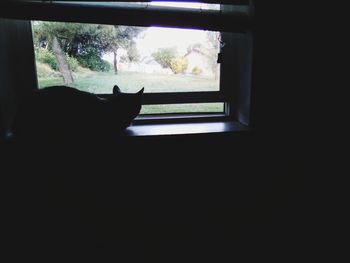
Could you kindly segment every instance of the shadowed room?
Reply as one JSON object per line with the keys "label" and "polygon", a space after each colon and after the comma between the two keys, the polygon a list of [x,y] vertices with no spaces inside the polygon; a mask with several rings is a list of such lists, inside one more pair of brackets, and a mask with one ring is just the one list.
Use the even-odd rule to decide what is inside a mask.
{"label": "shadowed room", "polygon": [[91,259],[95,261],[152,262],[198,262],[204,260],[215,262],[266,260],[294,261],[314,251],[315,226],[312,222],[313,211],[308,202],[306,165],[309,153],[306,106],[300,95],[308,86],[303,81],[301,60],[307,52],[294,34],[303,35],[303,19],[289,23],[297,8],[290,3],[276,5],[275,1],[234,0],[178,1],[18,1],[0,2],[0,131],[1,176],[4,188],[5,250],[15,259],[41,258],[50,261],[80,261]]}

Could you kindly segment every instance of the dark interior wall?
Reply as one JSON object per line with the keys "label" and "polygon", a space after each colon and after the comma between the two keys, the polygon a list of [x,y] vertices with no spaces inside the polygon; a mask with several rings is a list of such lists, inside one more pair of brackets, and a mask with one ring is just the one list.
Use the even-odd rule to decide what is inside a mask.
{"label": "dark interior wall", "polygon": [[[231,259],[278,259],[285,261],[311,251],[309,241],[313,240],[309,230],[309,219],[306,207],[305,176],[305,135],[299,127],[308,123],[303,116],[304,106],[299,94],[307,89],[300,69],[305,53],[304,46],[297,40],[303,31],[298,31],[289,21],[293,12],[286,6],[279,6],[285,13],[276,15],[276,9],[265,0],[265,4],[257,3],[257,30],[254,48],[253,87],[253,102],[252,115],[255,128],[252,132],[234,134],[145,138],[131,138],[113,143],[69,145],[32,145],[11,147],[6,151],[9,174],[8,202],[10,230],[8,234],[9,243],[22,248],[30,248],[31,253],[39,253],[38,248],[56,252],[81,251],[80,257],[91,256],[98,250],[98,258],[111,256],[119,258],[125,255],[129,262],[139,261],[154,262],[191,262],[209,259],[216,262]],[[18,243],[13,232],[21,236],[22,243]],[[301,25],[295,24],[299,30]]]}
{"label": "dark interior wall", "polygon": [[[110,258],[127,259],[131,262],[142,260],[146,262],[210,260],[273,258],[284,258],[296,257],[305,252],[308,235],[304,204],[305,188],[303,163],[299,156],[277,147],[271,142],[261,143],[254,132],[219,136],[212,135],[183,137],[135,138],[105,145],[89,143],[78,145],[21,146],[7,156],[7,161],[10,157],[18,161],[12,164],[7,192],[9,208],[9,239],[20,247],[28,248],[33,253],[40,253],[43,248],[46,252],[64,255],[72,250],[83,258],[97,256]],[[22,246],[13,238],[21,236]]]}
{"label": "dark interior wall", "polygon": [[0,55],[1,59],[0,66],[0,103],[3,115],[3,124],[6,129],[10,127],[16,108],[17,100],[24,92],[29,91],[36,86],[37,81],[34,63],[34,50],[33,45],[31,42],[31,25],[29,21],[5,19],[0,18]]}
{"label": "dark interior wall", "polygon": [[[9,21],[5,19],[0,19],[1,40],[0,38],[1,47],[0,51],[2,61],[3,61],[0,65],[1,78],[0,79],[0,108],[2,115],[1,121],[1,125],[4,130],[8,127],[15,110],[15,96],[13,90],[9,88],[13,82],[13,77],[7,73],[12,66],[9,49],[10,49],[11,43],[8,39],[11,34],[10,30]],[[2,63],[6,61],[7,63]]]}

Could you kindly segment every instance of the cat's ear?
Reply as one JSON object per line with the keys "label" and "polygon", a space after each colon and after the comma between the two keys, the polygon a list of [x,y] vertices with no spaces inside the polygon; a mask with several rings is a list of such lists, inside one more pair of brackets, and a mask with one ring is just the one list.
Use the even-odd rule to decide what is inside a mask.
{"label": "cat's ear", "polygon": [[137,92],[137,94],[142,95],[144,92],[144,86],[142,89]]}
{"label": "cat's ear", "polygon": [[114,95],[122,93],[120,89],[116,84],[113,88],[113,93]]}

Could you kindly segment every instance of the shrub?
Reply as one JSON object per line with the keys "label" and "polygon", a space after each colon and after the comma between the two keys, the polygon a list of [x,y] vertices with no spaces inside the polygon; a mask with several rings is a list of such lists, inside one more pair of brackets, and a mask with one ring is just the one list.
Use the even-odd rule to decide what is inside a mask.
{"label": "shrub", "polygon": [[99,71],[106,72],[111,70],[111,64],[100,57],[97,51],[93,48],[87,48],[84,52],[83,54],[79,55],[78,60],[79,64],[84,67],[91,69],[93,71]]}
{"label": "shrub", "polygon": [[171,68],[171,64],[172,60],[176,59],[176,55],[177,53],[176,48],[161,48],[156,51],[157,52],[152,53],[152,55],[156,62],[160,64],[163,68]]}
{"label": "shrub", "polygon": [[200,75],[202,73],[202,69],[200,67],[196,66],[192,69],[192,74],[196,75]]}
{"label": "shrub", "polygon": [[79,64],[83,67],[88,68],[93,71],[99,71],[106,72],[111,70],[111,65],[106,61],[97,56],[84,56],[78,58]]}
{"label": "shrub", "polygon": [[[50,50],[42,48],[37,48],[36,51],[36,60],[39,62],[49,65],[52,70],[58,71],[58,66],[57,62],[56,57]],[[78,69],[79,63],[77,59],[73,57],[71,57],[66,54],[66,60],[68,64],[70,70],[75,72]]]}
{"label": "shrub", "polygon": [[57,74],[57,72],[56,72],[47,64],[42,63],[37,61],[36,64],[37,77],[42,78],[48,78],[53,76]]}
{"label": "shrub", "polygon": [[102,70],[100,71],[107,72],[111,71],[113,67],[112,64],[105,60],[101,59],[101,68]]}
{"label": "shrub", "polygon": [[51,68],[52,69],[57,71],[58,69],[57,61],[55,56],[52,52],[47,49],[41,48],[37,48],[36,51],[36,60],[39,62],[44,63],[50,66]]}
{"label": "shrub", "polygon": [[170,68],[173,72],[175,74],[184,73],[186,70],[188,66],[188,62],[186,58],[174,58],[176,59],[172,59],[170,64]]}
{"label": "shrub", "polygon": [[66,60],[68,64],[70,70],[74,72],[77,72],[79,65],[79,63],[77,59],[66,54]]}

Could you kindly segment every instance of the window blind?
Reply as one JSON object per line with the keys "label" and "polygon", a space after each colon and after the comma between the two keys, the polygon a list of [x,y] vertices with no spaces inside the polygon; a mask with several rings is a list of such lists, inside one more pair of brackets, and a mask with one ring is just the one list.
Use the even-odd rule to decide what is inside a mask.
{"label": "window blind", "polygon": [[[200,1],[203,3],[218,4],[223,4],[222,10],[210,10],[149,5],[137,5],[135,1],[59,1],[21,0],[13,1],[3,0],[0,4],[0,17],[29,20],[58,21],[123,25],[144,26],[157,26],[200,29],[219,31],[236,32],[243,32],[249,30],[252,26],[253,19],[249,7],[248,1],[238,0],[226,1],[228,0],[214,0]],[[242,10],[243,5],[247,6],[247,10]],[[151,1],[136,1],[145,3]],[[230,5],[226,4],[230,1]],[[135,3],[132,5],[127,3]]]}

